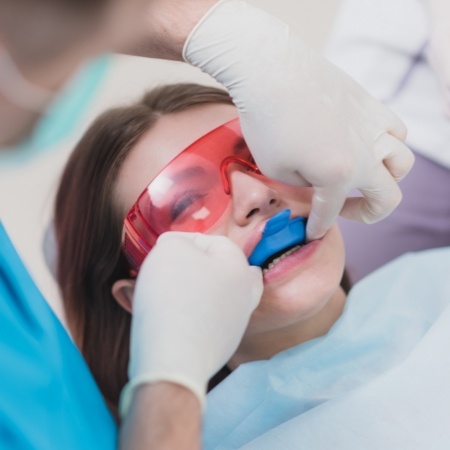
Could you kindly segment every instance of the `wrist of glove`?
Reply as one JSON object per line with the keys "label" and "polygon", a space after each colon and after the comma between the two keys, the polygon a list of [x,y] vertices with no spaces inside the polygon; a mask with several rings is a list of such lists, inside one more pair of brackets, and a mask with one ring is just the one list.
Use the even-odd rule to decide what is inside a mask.
{"label": "wrist of glove", "polygon": [[249,266],[242,250],[225,237],[185,233],[167,233],[160,238],[142,266],[137,280],[133,301],[133,313],[130,350],[129,381],[122,394],[120,404],[121,415],[126,414],[133,394],[137,386],[148,382],[167,381],[182,385],[191,390],[203,405],[208,381],[228,360],[235,351],[242,337],[252,312],[259,302],[263,289],[261,269]]}

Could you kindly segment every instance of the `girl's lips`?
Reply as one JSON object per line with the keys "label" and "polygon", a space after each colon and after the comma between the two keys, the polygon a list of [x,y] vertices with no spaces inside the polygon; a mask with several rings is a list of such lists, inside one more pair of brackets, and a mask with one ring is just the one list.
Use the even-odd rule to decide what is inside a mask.
{"label": "girl's lips", "polygon": [[244,245],[244,246],[243,250],[246,257],[248,259],[261,239],[265,228],[267,223],[271,218],[269,217],[267,220],[261,223],[257,226],[255,228],[252,232],[250,236]]}
{"label": "girl's lips", "polygon": [[277,263],[270,269],[264,272],[263,276],[264,284],[276,282],[289,275],[291,271],[306,263],[316,252],[322,243],[322,239],[311,241]]}

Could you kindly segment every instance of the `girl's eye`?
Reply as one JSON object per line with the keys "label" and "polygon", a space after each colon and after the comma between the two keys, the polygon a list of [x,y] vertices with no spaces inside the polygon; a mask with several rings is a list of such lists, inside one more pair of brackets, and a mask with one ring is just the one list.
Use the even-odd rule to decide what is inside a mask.
{"label": "girl's eye", "polygon": [[172,223],[181,217],[186,211],[188,209],[197,202],[207,196],[207,193],[203,192],[188,192],[183,193],[170,207],[170,216]]}

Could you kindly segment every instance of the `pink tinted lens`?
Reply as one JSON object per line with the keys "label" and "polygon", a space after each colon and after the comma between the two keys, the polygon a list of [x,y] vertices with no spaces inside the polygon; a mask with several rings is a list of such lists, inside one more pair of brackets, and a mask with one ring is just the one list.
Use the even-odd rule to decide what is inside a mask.
{"label": "pink tinted lens", "polygon": [[123,250],[132,268],[137,271],[148,253],[155,244],[158,236],[167,231],[206,232],[220,219],[229,202],[229,186],[224,187],[223,173],[221,173],[222,162],[230,157],[240,164],[246,163],[255,170],[250,153],[242,137],[238,118],[215,129],[192,144],[169,163],[154,179],[139,197],[127,215],[124,224],[124,239]]}

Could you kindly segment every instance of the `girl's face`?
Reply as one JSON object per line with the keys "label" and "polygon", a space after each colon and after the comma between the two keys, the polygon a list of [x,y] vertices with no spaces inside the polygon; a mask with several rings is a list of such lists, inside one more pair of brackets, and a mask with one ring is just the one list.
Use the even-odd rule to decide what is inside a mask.
{"label": "girl's face", "polygon": [[[336,295],[343,295],[339,286],[344,267],[344,251],[342,238],[335,224],[322,239],[311,242],[278,262],[264,274],[264,293],[260,304],[253,314],[245,335],[250,338],[262,333],[286,329],[302,321],[306,322],[324,310]],[[141,139],[126,159],[119,174],[116,190],[116,195],[124,216],[146,186],[170,161],[195,140],[220,125],[237,117],[237,110],[233,106],[217,104],[200,106],[178,113],[163,116]],[[291,209],[291,217],[310,215],[312,188],[294,187],[278,183],[244,169],[238,165],[233,165],[228,173],[232,191],[230,204],[220,219],[207,233],[226,236],[239,245],[248,257],[259,240],[267,220],[283,209]]]}

